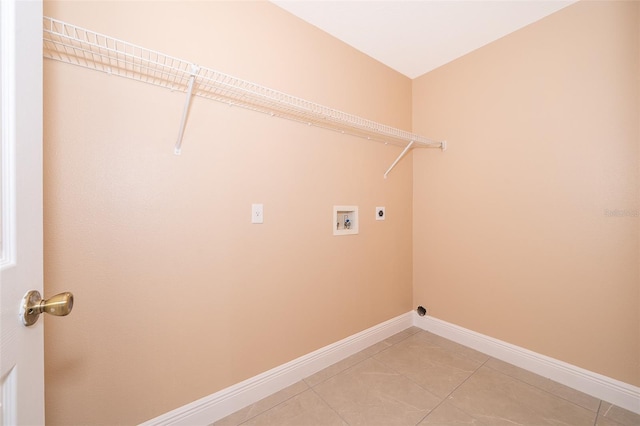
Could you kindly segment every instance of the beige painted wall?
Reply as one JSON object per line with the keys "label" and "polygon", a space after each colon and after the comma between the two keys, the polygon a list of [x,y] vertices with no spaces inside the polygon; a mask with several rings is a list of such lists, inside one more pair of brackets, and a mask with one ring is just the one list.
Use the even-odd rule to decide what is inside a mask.
{"label": "beige painted wall", "polygon": [[[180,157],[172,153],[185,95],[48,60],[45,64],[45,284],[47,295],[68,289],[76,295],[76,304],[70,317],[46,319],[46,412],[48,424],[130,424],[142,422],[410,310],[412,278],[412,161],[402,161],[386,180],[381,177],[400,149],[200,99],[194,99]],[[45,14],[232,74],[297,96],[408,130],[411,126],[411,81],[266,2],[122,2],[46,2]],[[332,205],[353,204],[360,206],[360,235],[332,236]],[[265,203],[265,224],[250,223],[250,203]],[[386,206],[387,221],[375,222],[375,206]]]}
{"label": "beige painted wall", "polygon": [[631,384],[640,385],[639,174],[640,109],[639,104],[640,2],[580,2],[419,78],[413,84],[413,131],[449,140],[449,151],[438,156],[416,151],[414,157],[414,305],[423,304],[433,316]]}

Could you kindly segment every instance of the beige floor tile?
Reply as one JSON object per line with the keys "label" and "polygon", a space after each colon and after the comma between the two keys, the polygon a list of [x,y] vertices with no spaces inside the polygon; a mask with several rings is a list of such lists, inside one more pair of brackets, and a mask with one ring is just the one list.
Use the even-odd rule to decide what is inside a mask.
{"label": "beige floor tile", "polygon": [[389,344],[392,345],[397,343],[407,338],[408,337],[421,331],[421,329],[417,327],[413,326],[412,326],[384,340]]}
{"label": "beige floor tile", "polygon": [[439,403],[440,399],[420,387],[402,375],[395,372],[376,360],[370,358],[318,385],[314,389],[349,425],[354,426],[363,425],[367,426],[382,425],[386,426],[401,425],[415,425],[422,419]]}
{"label": "beige floor tile", "polygon": [[485,354],[463,345],[457,343],[434,334],[429,332],[423,331],[421,337],[433,344],[445,349],[458,353],[466,357],[482,363],[487,361],[490,357]]}
{"label": "beige floor tile", "polygon": [[592,411],[597,412],[600,404],[600,400],[584,393],[558,383],[515,366],[493,358],[484,365],[501,372],[529,384],[551,393]]}
{"label": "beige floor tile", "polygon": [[602,424],[604,425],[605,420],[612,420],[622,425],[627,426],[640,426],[640,415],[634,413],[625,409],[619,407],[603,401],[600,408],[599,413],[599,423],[602,418]]}
{"label": "beige floor tile", "polygon": [[604,417],[598,416],[598,418],[595,424],[595,426],[624,426],[624,425]]}
{"label": "beige floor tile", "polygon": [[412,326],[408,328],[404,331],[410,332],[408,333],[414,334],[419,332],[423,332],[423,329],[419,328],[421,327]]}
{"label": "beige floor tile", "polygon": [[309,389],[308,385],[301,381],[294,384],[261,400],[222,419],[214,423],[213,426],[236,426],[247,420],[260,414],[276,406],[286,400]]}
{"label": "beige floor tile", "polygon": [[553,425],[592,426],[595,422],[596,413],[509,376],[487,367],[483,366],[450,396],[448,402],[484,423],[492,425],[507,425],[511,426],[515,424],[537,426]]}
{"label": "beige floor tile", "polygon": [[365,354],[370,357],[392,346],[393,345],[385,340],[366,348],[362,352]]}
{"label": "beige floor tile", "polygon": [[416,327],[411,327],[386,339],[368,347],[363,350],[304,379],[307,384],[312,387],[328,379],[361,361],[391,347],[393,344],[403,340],[412,335],[420,331],[420,329]]}
{"label": "beige floor tile", "polygon": [[373,357],[403,375],[404,375],[440,398],[444,398],[463,382],[483,363],[467,357],[459,352],[443,348],[440,342],[434,341],[428,333],[417,333]]}
{"label": "beige floor tile", "polygon": [[332,377],[341,372],[366,359],[370,357],[367,354],[361,351],[318,372],[304,379],[307,384],[312,387]]}
{"label": "beige floor tile", "polygon": [[481,425],[480,421],[463,412],[447,402],[444,402],[429,414],[418,426],[463,426],[468,425],[479,426]]}
{"label": "beige floor tile", "polygon": [[313,390],[308,390],[291,398],[279,405],[257,416],[242,424],[244,426],[348,426]]}

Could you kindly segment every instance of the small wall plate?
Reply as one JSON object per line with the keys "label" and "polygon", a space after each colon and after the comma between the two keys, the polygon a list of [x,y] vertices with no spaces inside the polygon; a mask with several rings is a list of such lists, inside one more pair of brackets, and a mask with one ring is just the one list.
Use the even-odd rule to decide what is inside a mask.
{"label": "small wall plate", "polygon": [[376,207],[376,220],[380,221],[381,220],[385,220],[386,215],[385,208],[386,207]]}

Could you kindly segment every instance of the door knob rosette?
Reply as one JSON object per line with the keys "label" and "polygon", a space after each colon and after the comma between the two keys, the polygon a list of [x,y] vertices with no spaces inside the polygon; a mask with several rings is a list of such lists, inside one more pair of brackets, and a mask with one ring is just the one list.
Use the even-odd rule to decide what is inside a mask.
{"label": "door knob rosette", "polygon": [[64,292],[56,295],[46,300],[42,298],[39,292],[34,290],[27,292],[22,301],[20,312],[20,317],[24,326],[31,326],[36,323],[41,313],[46,313],[57,316],[65,316],[69,314],[73,307],[73,302],[74,298],[72,293],[68,292]]}

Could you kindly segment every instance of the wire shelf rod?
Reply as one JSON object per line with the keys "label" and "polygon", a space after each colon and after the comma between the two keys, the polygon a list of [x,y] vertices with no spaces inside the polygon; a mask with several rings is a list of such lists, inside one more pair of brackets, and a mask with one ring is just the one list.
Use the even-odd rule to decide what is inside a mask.
{"label": "wire shelf rod", "polygon": [[197,96],[304,123],[371,140],[402,146],[406,148],[386,173],[385,177],[409,149],[417,147],[435,147],[446,148],[446,142],[432,140],[428,138],[312,102],[204,67],[198,67],[190,62],[48,17],[43,17],[43,57],[136,80],[188,93],[175,150],[179,153],[191,96]]}
{"label": "wire shelf rod", "polygon": [[[100,48],[101,51],[97,52],[89,48],[73,47],[73,54],[68,51],[70,47],[61,41],[51,40],[46,40],[46,42],[58,45],[65,49],[66,60],[56,49],[47,51],[57,53],[57,58],[49,57],[52,59],[69,62],[71,58],[78,58],[79,62],[81,59],[86,63],[79,65],[91,68],[103,67],[102,71],[113,74],[114,70],[122,69],[132,71],[136,70],[137,74],[143,75],[145,72],[159,79],[166,80],[174,82],[178,79],[184,79],[185,70],[163,63],[150,60],[136,61],[136,57],[131,54],[123,54],[114,49],[108,48]],[[91,55],[94,59],[88,60],[87,55]],[[120,57],[113,58],[114,53]],[[127,76],[130,78],[136,78],[132,76]]]}
{"label": "wire shelf rod", "polygon": [[[267,93],[259,92],[253,89],[256,85],[252,83],[249,87],[238,86],[224,81],[220,81],[207,78],[208,84],[201,83],[200,88],[208,91],[212,90],[215,92],[226,89],[228,92],[224,95],[232,99],[235,98],[234,94],[239,93],[235,96],[240,96],[244,94],[266,103],[273,103],[277,108],[284,109],[292,113],[296,113],[313,118],[315,116],[322,115],[324,120],[332,120],[338,123],[345,122],[352,126],[357,127],[363,130],[368,130],[409,141],[413,140],[419,143],[440,146],[441,142],[431,140],[385,125],[380,124],[366,119],[336,110],[279,92],[269,89],[261,88],[259,89],[268,91]],[[197,94],[203,96],[202,92]]]}

